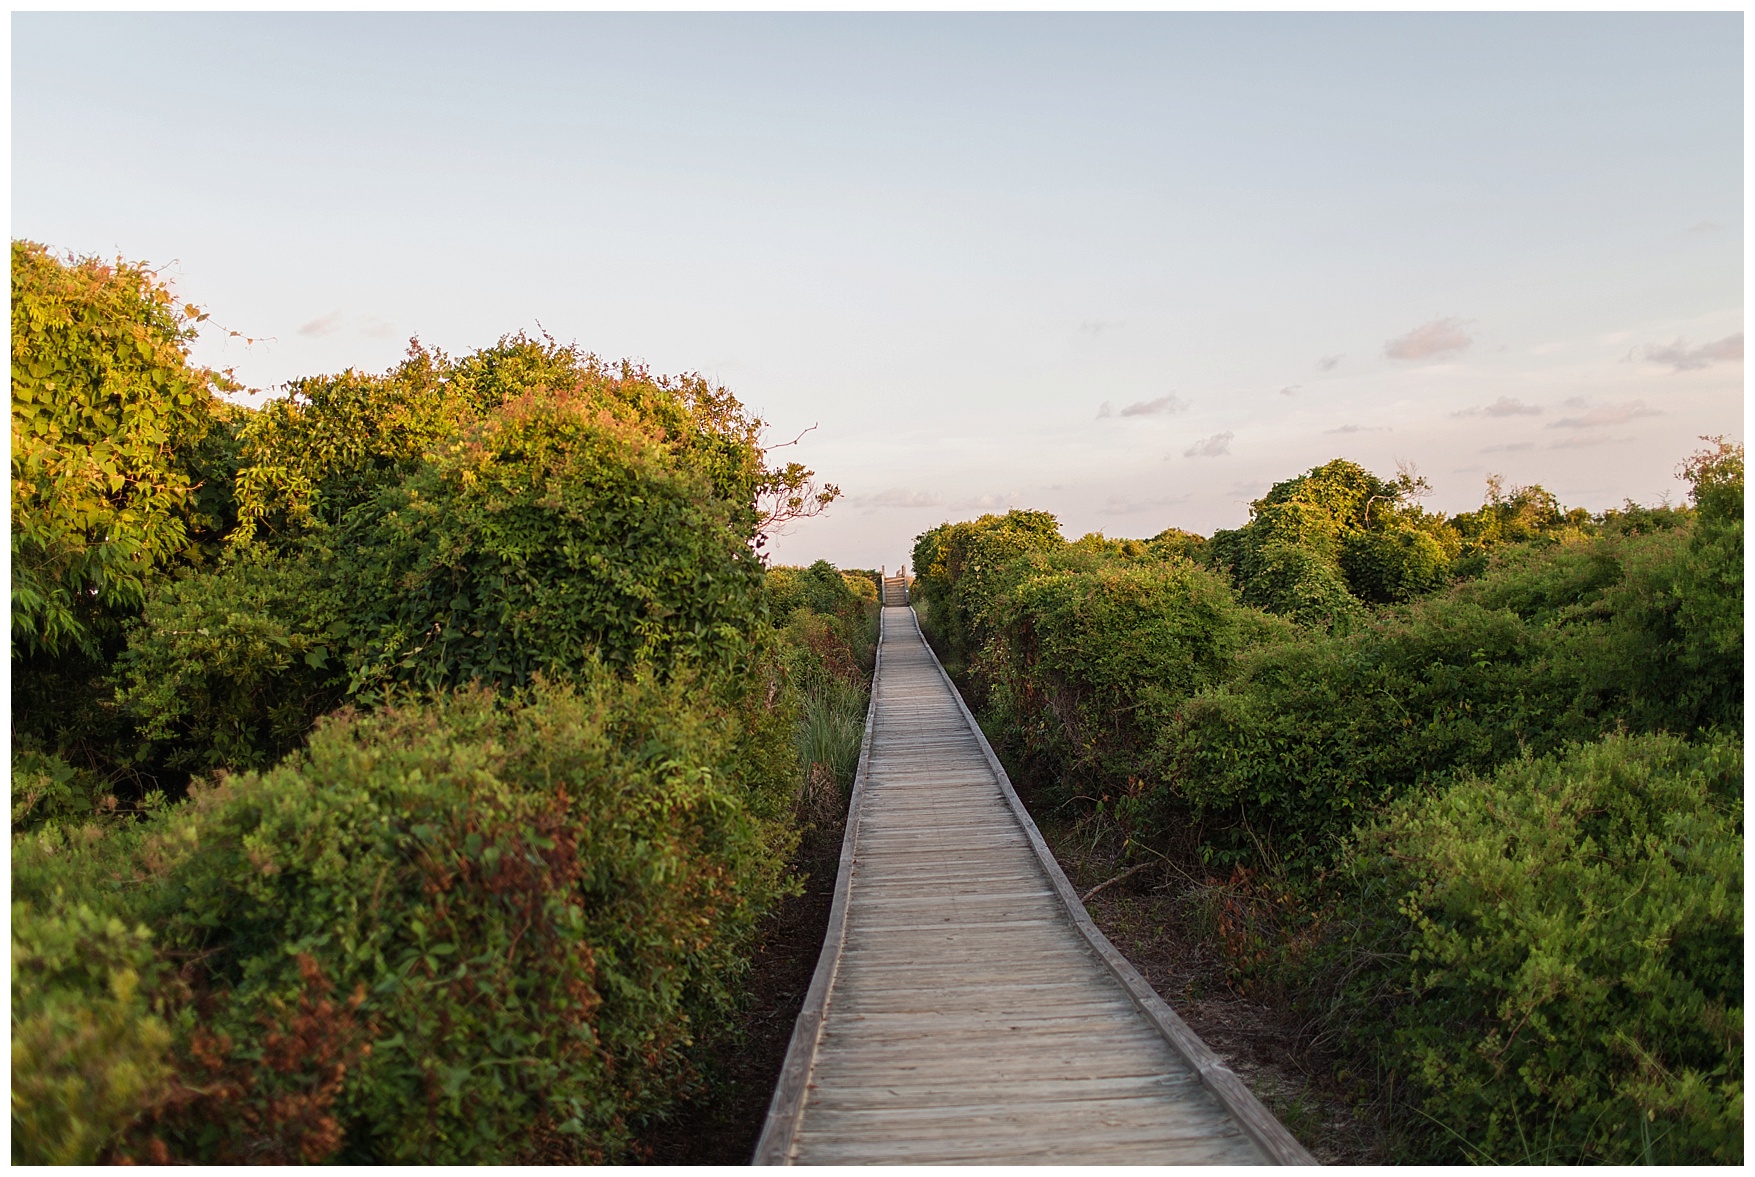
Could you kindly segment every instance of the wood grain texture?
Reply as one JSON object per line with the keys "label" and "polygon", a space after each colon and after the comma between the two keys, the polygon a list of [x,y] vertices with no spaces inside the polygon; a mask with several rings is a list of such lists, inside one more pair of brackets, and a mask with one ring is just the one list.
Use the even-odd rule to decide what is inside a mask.
{"label": "wood grain texture", "polygon": [[882,641],[828,935],[755,1156],[756,1164],[951,1163],[1310,1163],[1311,1159],[1092,926],[973,720],[923,639],[910,608],[884,608]]}

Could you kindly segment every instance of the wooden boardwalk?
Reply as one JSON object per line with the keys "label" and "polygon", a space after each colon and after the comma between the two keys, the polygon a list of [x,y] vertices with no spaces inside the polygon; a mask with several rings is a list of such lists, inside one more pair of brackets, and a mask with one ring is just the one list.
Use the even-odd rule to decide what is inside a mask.
{"label": "wooden boardwalk", "polygon": [[1133,970],[1089,920],[906,607],[885,607],[877,672],[827,937],[757,1149],[757,1164],[950,1163],[1313,1163],[1312,1159]]}

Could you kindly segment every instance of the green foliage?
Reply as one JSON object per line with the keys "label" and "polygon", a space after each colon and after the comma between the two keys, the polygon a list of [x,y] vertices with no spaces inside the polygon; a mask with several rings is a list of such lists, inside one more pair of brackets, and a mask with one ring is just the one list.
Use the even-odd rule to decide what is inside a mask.
{"label": "green foliage", "polygon": [[1537,545],[1574,541],[1594,533],[1590,516],[1581,508],[1564,511],[1556,497],[1539,485],[1506,487],[1501,476],[1490,475],[1484,504],[1477,511],[1453,516],[1447,524],[1460,540],[1460,555],[1456,564],[1457,575],[1465,577],[1479,575],[1486,567],[1489,555],[1512,545]]}
{"label": "green foliage", "polygon": [[1349,535],[1342,541],[1339,564],[1349,590],[1360,599],[1375,605],[1410,600],[1438,590],[1450,581],[1450,559],[1437,534],[1408,525],[1364,530]]}
{"label": "green foliage", "polygon": [[12,918],[13,1163],[91,1163],[99,1159],[127,1124],[159,1101],[172,1068],[169,1052],[172,1037],[161,1002],[153,996],[166,973],[137,907],[142,894],[134,858],[141,844],[141,824],[104,808],[80,805],[78,776],[52,758],[14,751],[14,808],[18,812],[20,779],[38,775],[62,778],[76,797],[53,813],[34,806],[26,831],[15,833],[11,844]]}
{"label": "green foliage", "polygon": [[929,634],[942,642],[953,666],[960,666],[979,650],[988,633],[983,620],[988,608],[1009,583],[1018,557],[1032,551],[1051,551],[1065,546],[1056,518],[1047,512],[1012,510],[1001,516],[986,514],[971,522],[943,524],[918,536],[912,554],[916,578],[913,588],[926,605],[924,621]]}
{"label": "green foliage", "polygon": [[198,772],[219,768],[266,768],[299,745],[315,719],[340,703],[347,683],[348,609],[318,553],[308,548],[276,559],[258,547],[229,553],[215,569],[182,577],[160,587],[148,601],[140,622],[128,633],[128,647],[116,663],[117,701],[135,721],[142,738],[160,745],[160,758],[170,766]]}
{"label": "green foliage", "polygon": [[1490,776],[1465,778],[1444,792],[1407,799],[1363,832],[1346,865],[1354,888],[1399,900],[1396,916],[1374,899],[1370,936],[1336,946],[1348,958],[1393,962],[1394,1035],[1368,1034],[1372,1047],[1413,1084],[1437,1154],[1444,1159],[1529,1163],[1740,1163],[1742,1159],[1742,749],[1731,739],[1692,745],[1668,736],[1614,737],[1554,757],[1513,761]]}
{"label": "green foliage", "polygon": [[442,355],[412,343],[405,361],[382,376],[347,371],[339,375],[304,378],[290,382],[288,395],[267,401],[242,432],[235,488],[239,524],[231,534],[233,544],[248,543],[261,531],[278,538],[292,538],[319,523],[339,524],[345,512],[412,471],[432,446],[448,438],[488,407],[443,378],[449,366]]}
{"label": "green foliage", "polygon": [[852,786],[861,747],[876,645],[878,604],[875,586],[870,576],[839,572],[821,559],[806,569],[775,567],[768,570],[765,581],[771,615],[781,622],[776,642],[789,685],[798,693],[800,709],[797,746],[807,792],[826,780],[841,796]]}
{"label": "green foliage", "polygon": [[15,240],[12,249],[12,576],[14,653],[96,652],[101,631],[141,603],[149,587],[175,560],[196,555],[199,536],[218,522],[204,512],[224,509],[197,496],[197,484],[215,459],[198,451],[218,415],[215,393],[233,387],[225,377],[188,364],[188,345],[203,314],[191,306],[178,306],[153,273],[141,265],[85,259],[59,260],[41,245]]}
{"label": "green foliage", "polygon": [[1698,522],[1675,580],[1675,675],[1697,699],[1701,721],[1741,727],[1743,712],[1740,674],[1744,663],[1743,589],[1744,563],[1744,446],[1708,438],[1713,447],[1696,454],[1683,468],[1697,506]]}
{"label": "green foliage", "polygon": [[21,832],[51,822],[83,819],[96,812],[109,795],[104,782],[66,762],[61,756],[14,744],[12,756],[11,775],[11,821],[14,832]]}
{"label": "green foliage", "polygon": [[1083,782],[1122,787],[1149,771],[1148,758],[1156,731],[1173,716],[1189,696],[1224,679],[1235,653],[1280,628],[1255,610],[1240,605],[1224,578],[1179,558],[1135,560],[1073,546],[1063,551],[1026,555],[1016,564],[1016,583],[990,606],[985,620],[993,635],[970,669],[989,699],[989,714],[1020,754]]}
{"label": "green foliage", "polygon": [[240,544],[264,531],[282,541],[324,524],[337,525],[353,510],[414,473],[426,459],[459,443],[487,419],[532,412],[525,399],[568,404],[581,419],[596,420],[605,431],[638,430],[667,452],[674,467],[698,475],[726,512],[726,524],[746,542],[756,541],[763,527],[825,507],[838,490],[815,491],[812,472],[795,463],[770,468],[759,441],[764,422],[750,415],[728,391],[697,376],[661,377],[627,361],[616,366],[549,339],[538,341],[519,333],[457,361],[413,342],[404,363],[380,377],[353,372],[293,381],[288,396],[268,403],[244,432],[237,490]]}
{"label": "green foliage", "polygon": [[[358,1017],[375,1028],[370,1049],[333,1093],[333,1122],[347,1126],[344,1158],[409,1163],[600,1159],[622,1155],[633,1119],[660,1108],[686,1086],[692,1027],[733,1000],[749,929],[783,888],[781,868],[791,843],[785,823],[757,815],[784,811],[792,779],[753,776],[738,716],[698,682],[624,681],[595,672],[579,688],[539,685],[524,701],[498,708],[484,691],[324,723],[305,752],[267,773],[236,776],[193,794],[158,823],[146,856],[155,864],[155,918],[170,949],[199,954],[197,988],[223,996],[195,1029],[242,1044],[264,1041],[257,1011],[293,1005],[310,981],[301,954],[342,994],[364,987]],[[162,1117],[153,1130],[172,1156],[211,1160],[222,1147],[196,1118]]]}
{"label": "green foliage", "polygon": [[876,593],[862,594],[855,585],[870,585],[869,581],[844,575],[823,559],[808,567],[801,569],[782,566],[769,568],[765,580],[771,614],[778,619],[788,618],[799,607],[815,612],[834,615],[847,611],[858,597],[876,601]]}
{"label": "green foliage", "polygon": [[[161,586],[118,663],[119,701],[173,769],[264,767],[297,745],[315,717],[349,697],[369,701],[394,684],[527,683],[534,674],[569,675],[595,657],[623,667],[709,661],[723,666],[744,655],[760,615],[760,569],[748,546],[755,478],[744,478],[741,504],[720,498],[707,470],[735,482],[731,448],[761,466],[734,403],[697,388],[688,402],[645,378],[613,381],[572,352],[517,339],[455,363],[419,350],[390,376],[308,382],[304,401],[272,402],[250,429],[244,468],[268,451],[303,480],[246,483],[238,494],[246,515],[283,533],[276,545],[238,543],[222,565]],[[668,431],[694,420],[696,433],[685,447]],[[732,433],[715,441],[704,433],[718,419]]]}
{"label": "green foliage", "polygon": [[434,685],[481,681],[519,685],[538,672],[567,674],[595,655],[619,667],[648,662],[667,667],[688,659],[724,664],[741,653],[760,603],[760,567],[726,505],[699,474],[672,462],[668,447],[569,394],[528,393],[454,442],[401,483],[350,514],[342,532],[341,589],[351,603],[354,691],[396,681]]}
{"label": "green foliage", "polygon": [[1216,533],[1209,548],[1211,561],[1228,571],[1246,601],[1305,624],[1325,627],[1362,616],[1356,601],[1380,604],[1409,600],[1448,584],[1459,541],[1443,524],[1411,503],[1427,490],[1425,482],[1407,471],[1389,483],[1341,458],[1274,486],[1251,506],[1251,521],[1241,529]]}
{"label": "green foliage", "polygon": [[56,894],[46,904],[12,903],[11,978],[13,1107],[11,1136],[13,1164],[92,1164],[120,1132],[159,1096],[171,1070],[168,1053],[172,1035],[147,998],[145,981],[158,970],[147,930]]}
{"label": "green foliage", "polygon": [[1295,642],[1245,652],[1226,684],[1195,697],[1158,735],[1164,791],[1159,822],[1176,823],[1184,803],[1203,813],[1233,812],[1231,833],[1213,832],[1215,853],[1255,858],[1260,837],[1270,837],[1277,856],[1315,866],[1330,859],[1351,827],[1386,800],[1460,772],[1485,773],[1526,751],[1546,752],[1618,729],[1687,732],[1712,723],[1741,723],[1741,674],[1687,666],[1677,655],[1678,582],[1692,549],[1686,533],[1666,529],[1649,534],[1608,534],[1588,541],[1507,549],[1482,578],[1359,623],[1347,634],[1310,633]]}

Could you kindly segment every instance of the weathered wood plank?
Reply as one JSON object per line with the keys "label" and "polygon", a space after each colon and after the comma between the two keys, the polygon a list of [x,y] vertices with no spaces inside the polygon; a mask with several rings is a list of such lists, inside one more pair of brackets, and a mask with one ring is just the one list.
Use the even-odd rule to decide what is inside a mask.
{"label": "weathered wood plank", "polygon": [[911,610],[888,608],[828,936],[757,1151],[757,1163],[1246,1163],[1308,1160],[1308,1156],[1137,976],[1093,928],[954,689],[919,636]]}

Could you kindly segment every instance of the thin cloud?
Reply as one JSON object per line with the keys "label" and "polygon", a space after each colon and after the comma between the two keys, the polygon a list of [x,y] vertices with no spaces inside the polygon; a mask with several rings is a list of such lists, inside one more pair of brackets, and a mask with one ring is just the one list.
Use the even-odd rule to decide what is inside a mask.
{"label": "thin cloud", "polygon": [[1190,404],[1172,393],[1157,399],[1132,403],[1118,410],[1108,401],[1103,402],[1097,414],[1098,418],[1123,417],[1168,416],[1183,412],[1189,408]]}
{"label": "thin cloud", "polygon": [[1323,431],[1325,435],[1344,434],[1384,431],[1392,431],[1391,427],[1368,427],[1355,424],[1348,424]]}
{"label": "thin cloud", "polygon": [[943,497],[935,493],[919,491],[912,491],[901,488],[893,488],[877,494],[863,497],[862,505],[883,508],[923,508],[941,505]]}
{"label": "thin cloud", "polygon": [[304,324],[298,328],[298,334],[309,337],[321,337],[330,335],[342,329],[344,317],[341,311],[335,311]]}
{"label": "thin cloud", "polygon": [[1476,406],[1454,412],[1449,415],[1456,418],[1483,416],[1499,418],[1530,415],[1541,415],[1545,410],[1538,406],[1529,405],[1510,397],[1502,397],[1490,405]]}
{"label": "thin cloud", "polygon": [[1632,360],[1636,352],[1644,362],[1668,365],[1675,372],[1703,369],[1719,362],[1741,362],[1744,358],[1744,337],[1741,331],[1721,339],[1691,347],[1680,337],[1668,345],[1651,345],[1629,352],[1626,359]]}
{"label": "thin cloud", "polygon": [[952,508],[957,510],[972,509],[991,511],[1008,507],[1013,496],[1009,493],[1004,495],[998,494],[986,494],[963,499],[951,504]]}
{"label": "thin cloud", "polygon": [[1081,321],[1078,329],[1080,333],[1096,337],[1106,331],[1120,328],[1125,324],[1118,321],[1090,320]]}
{"label": "thin cloud", "polygon": [[1702,220],[1680,231],[1678,235],[1713,235],[1722,231],[1722,226],[1715,222],[1708,220]]}
{"label": "thin cloud", "polygon": [[1279,389],[1279,395],[1287,397],[1295,397],[1301,388],[1301,385],[1289,385]]}
{"label": "thin cloud", "polygon": [[1402,360],[1421,360],[1449,354],[1466,349],[1474,341],[1463,329],[1463,321],[1454,317],[1434,320],[1413,329],[1404,335],[1386,342],[1383,352],[1388,358]]}
{"label": "thin cloud", "polygon": [[1131,499],[1118,494],[1109,496],[1104,506],[1098,509],[1100,514],[1109,515],[1130,515],[1188,502],[1191,496],[1187,494],[1176,496],[1161,496],[1144,499]]}
{"label": "thin cloud", "polygon": [[376,316],[371,316],[363,321],[360,328],[362,334],[370,338],[382,339],[391,337],[395,332],[394,325],[388,321]]}
{"label": "thin cloud", "polygon": [[1225,431],[1197,442],[1183,453],[1185,458],[1226,456],[1230,451],[1230,444],[1234,437],[1234,432]]}
{"label": "thin cloud", "polygon": [[1484,453],[1513,452],[1522,452],[1535,448],[1533,442],[1516,442],[1491,445],[1482,448],[1479,452]]}
{"label": "thin cloud", "polygon": [[1636,400],[1614,405],[1601,406],[1575,417],[1562,418],[1549,423],[1548,429],[1588,429],[1625,424],[1635,419],[1661,415],[1660,411],[1647,407],[1643,401]]}
{"label": "thin cloud", "polygon": [[1583,448],[1590,448],[1603,445],[1623,443],[1634,440],[1629,437],[1610,437],[1599,435],[1580,434],[1559,439],[1551,443],[1547,448],[1553,450]]}
{"label": "thin cloud", "polygon": [[1332,371],[1342,360],[1344,354],[1335,354],[1321,357],[1316,362],[1316,370],[1324,372]]}

